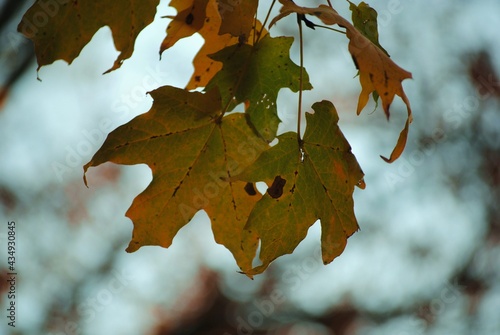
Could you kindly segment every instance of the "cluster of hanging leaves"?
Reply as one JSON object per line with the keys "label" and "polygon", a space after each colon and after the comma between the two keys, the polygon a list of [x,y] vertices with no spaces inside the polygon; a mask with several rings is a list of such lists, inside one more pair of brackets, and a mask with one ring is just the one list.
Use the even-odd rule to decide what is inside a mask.
{"label": "cluster of hanging leaves", "polygon": [[[178,11],[170,20],[159,54],[180,40],[198,32],[206,41],[193,60],[194,72],[186,88],[163,86],[149,93],[154,101],[150,110],[111,132],[101,147],[84,167],[84,171],[106,162],[128,165],[146,163],[153,172],[153,181],[136,197],[126,214],[134,223],[133,237],[126,251],[132,252],[146,245],[169,247],[178,231],[189,222],[198,211],[204,210],[210,218],[215,240],[230,250],[242,272],[250,276],[263,272],[275,258],[292,252],[305,237],[310,226],[320,219],[322,232],[321,241],[323,262],[327,264],[344,251],[348,237],[358,230],[352,195],[355,187],[364,188],[363,173],[338,125],[338,114],[330,101],[317,102],[306,115],[307,125],[303,138],[297,132],[277,133],[279,123],[277,97],[283,87],[299,93],[312,88],[306,70],[290,60],[291,37],[271,37],[268,31],[278,21],[293,14],[301,24],[314,29],[318,24],[335,25],[344,30],[349,42],[348,47],[358,71],[361,88],[357,110],[358,115],[371,97],[381,100],[384,112],[389,118],[389,108],[395,96],[400,96],[408,108],[408,120],[392,153],[385,161],[391,162],[398,158],[404,149],[411,119],[411,108],[400,82],[412,75],[394,63],[378,42],[377,12],[363,1],[358,6],[350,2],[353,23],[338,14],[329,4],[314,8],[300,7],[290,0],[280,0],[280,13],[266,26],[269,16],[262,22],[256,17],[258,0],[171,0],[170,5]],[[135,40],[143,28],[153,21],[159,0],[144,0],[139,2],[94,0],[58,1],[56,15],[46,24],[39,27],[32,26],[47,4],[38,0],[26,13],[17,29],[34,41],[39,68],[61,58],[71,64],[99,28],[110,26],[119,56],[108,72],[116,69],[132,54]],[[265,182],[268,190],[261,195],[256,186],[257,182]],[[257,255],[260,263],[254,264]]]}

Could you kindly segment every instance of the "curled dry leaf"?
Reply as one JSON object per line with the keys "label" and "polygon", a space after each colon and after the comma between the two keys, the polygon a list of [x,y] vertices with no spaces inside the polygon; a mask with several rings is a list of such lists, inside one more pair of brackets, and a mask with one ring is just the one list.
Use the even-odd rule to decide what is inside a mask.
{"label": "curled dry leaf", "polygon": [[355,28],[356,28],[373,43],[382,50],[385,54],[389,56],[388,52],[380,45],[379,41],[379,37],[377,23],[378,12],[374,9],[364,2],[359,3],[359,5],[356,5],[350,1],[348,1],[350,5],[349,7],[352,13],[352,22]]}
{"label": "curled dry leaf", "polygon": [[380,97],[385,114],[388,119],[390,114],[389,108],[396,94],[399,95],[407,107],[408,117],[404,128],[401,132],[398,141],[389,158],[382,157],[386,162],[390,163],[396,160],[402,153],[406,144],[408,135],[409,125],[412,121],[412,113],[409,101],[402,87],[402,80],[412,78],[411,73],[401,68],[389,58],[385,52],[367,38],[346,19],[341,16],[333,8],[323,5],[315,8],[299,7],[290,0],[280,0],[283,6],[280,11],[280,14],[273,19],[270,25],[274,25],[277,21],[293,13],[313,15],[320,19],[324,24],[331,25],[337,25],[346,29],[346,34],[350,41],[348,48],[352,56],[354,62],[359,71],[359,76],[362,89],[358,100],[357,113],[359,114],[366,105],[369,99],[370,93],[376,92]]}

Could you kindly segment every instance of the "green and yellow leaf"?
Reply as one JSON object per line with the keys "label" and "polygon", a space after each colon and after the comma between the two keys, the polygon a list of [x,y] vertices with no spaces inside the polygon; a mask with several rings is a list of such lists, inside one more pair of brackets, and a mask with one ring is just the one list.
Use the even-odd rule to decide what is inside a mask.
{"label": "green and yellow leaf", "polygon": [[325,264],[330,262],[343,252],[349,236],[359,229],[354,213],[352,196],[355,185],[364,188],[363,173],[356,160],[347,141],[338,127],[338,115],[333,105],[328,100],[313,104],[314,114],[306,114],[307,126],[302,143],[299,144],[296,133],[289,132],[278,137],[278,144],[263,152],[257,160],[234,179],[252,182],[264,181],[269,187],[265,195],[255,206],[245,227],[246,232],[243,236],[253,240],[256,233],[261,242],[260,260],[263,264],[245,272],[250,275],[262,273],[273,260],[282,255],[291,253],[305,237],[310,226],[317,220],[321,220],[322,236],[322,257]]}
{"label": "green and yellow leaf", "polygon": [[251,209],[260,198],[260,193],[249,192],[247,183],[240,181],[232,181],[231,177],[239,173],[252,163],[262,151],[268,147],[266,142],[256,136],[252,129],[248,126],[243,113],[235,113],[221,118],[221,100],[218,92],[214,90],[204,94],[166,86],[151,92],[154,102],[150,111],[137,117],[109,134],[105,142],[84,169],[107,162],[130,165],[145,163],[152,169],[153,177],[151,184],[135,198],[126,215],[134,222],[133,237],[127,249],[130,253],[146,245],[170,246],[179,229],[186,225],[199,210],[205,210],[210,218],[216,242],[224,245],[232,252],[241,269],[249,269],[257,247],[257,238],[247,237],[242,245],[242,233]]}
{"label": "green and yellow leaf", "polygon": [[[283,88],[288,88],[295,92],[299,91],[300,68],[290,60],[288,53],[294,38],[282,37],[272,38],[267,34],[254,45],[239,44],[228,47],[210,57],[222,63],[223,67],[208,84],[206,88],[218,87],[221,92],[223,104],[238,104],[243,102],[247,104],[246,112],[250,121],[262,137],[269,142],[275,138],[279,122],[276,102],[279,90]],[[312,89],[308,76],[304,69],[304,76],[303,89]]]}

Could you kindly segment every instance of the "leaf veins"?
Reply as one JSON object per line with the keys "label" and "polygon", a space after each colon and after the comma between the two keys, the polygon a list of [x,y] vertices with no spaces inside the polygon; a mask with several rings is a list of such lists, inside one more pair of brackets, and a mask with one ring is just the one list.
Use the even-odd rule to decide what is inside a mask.
{"label": "leaf veins", "polygon": [[364,187],[363,174],[346,140],[337,125],[338,117],[333,105],[327,101],[313,104],[314,114],[306,114],[307,124],[302,146],[304,154],[303,160],[296,134],[291,132],[278,136],[278,144],[263,152],[256,161],[234,179],[252,182],[263,181],[271,185],[267,192],[252,210],[245,228],[250,236],[250,232],[257,235],[261,242],[260,265],[245,272],[250,275],[262,273],[276,257],[292,252],[300,241],[304,239],[310,226],[319,218],[322,229],[322,251],[324,263],[328,263],[343,252],[347,239],[359,228],[354,214],[352,194],[355,186]]}
{"label": "leaf veins", "polygon": [[252,194],[242,181],[231,181],[231,176],[239,173],[255,160],[267,146],[266,142],[258,138],[248,126],[243,113],[234,113],[219,120],[218,116],[221,112],[221,101],[217,89],[204,94],[166,86],[151,92],[154,102],[150,111],[137,117],[109,134],[105,142],[84,169],[101,164],[108,161],[128,165],[146,163],[154,173],[152,183],[135,199],[126,214],[134,223],[133,237],[126,251],[132,252],[146,245],[170,246],[179,229],[188,223],[199,210],[204,209],[211,219],[215,240],[229,249],[242,269],[249,269],[257,247],[257,239],[249,234],[242,246],[243,229],[251,209],[261,196],[257,193]]}

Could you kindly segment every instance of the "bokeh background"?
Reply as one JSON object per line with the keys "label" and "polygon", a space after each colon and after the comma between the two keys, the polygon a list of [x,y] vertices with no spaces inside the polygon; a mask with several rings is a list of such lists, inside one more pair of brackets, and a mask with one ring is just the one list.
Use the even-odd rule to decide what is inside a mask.
{"label": "bokeh background", "polygon": [[[0,0],[0,242],[1,334],[144,334],[153,335],[222,334],[331,335],[500,334],[500,78],[500,4],[497,0],[471,1],[381,1],[370,3],[379,13],[380,42],[400,66],[412,72],[414,78],[403,83],[415,114],[404,156],[389,166],[378,157],[389,154],[405,122],[406,110],[397,97],[388,123],[380,107],[369,105],[359,117],[354,114],[360,88],[344,35],[321,29],[305,31],[305,65],[315,89],[304,94],[304,108],[309,110],[313,102],[329,98],[337,106],[343,131],[365,173],[366,190],[355,190],[355,207],[361,230],[349,239],[345,252],[331,264],[323,267],[318,253],[320,228],[317,222],[293,254],[277,259],[265,273],[251,280],[240,273],[229,251],[214,242],[208,218],[202,211],[180,232],[169,249],[147,246],[132,254],[124,252],[132,233],[132,223],[124,214],[134,198],[152,179],[148,167],[106,164],[88,171],[89,188],[84,187],[82,165],[87,163],[112,129],[147,111],[153,100],[145,93],[164,84],[185,87],[193,70],[190,61],[204,41],[198,36],[180,41],[159,59],[158,50],[169,20],[160,17],[176,13],[162,0],[155,21],[139,35],[133,56],[118,70],[102,76],[116,57],[109,28],[101,28],[70,67],[61,60],[36,72],[32,43],[16,32],[17,23],[33,1]],[[17,222],[17,328],[6,326],[7,221]],[[297,96],[284,88],[278,101],[282,132],[295,128]],[[294,18],[286,18],[270,30],[272,35],[298,36]],[[333,1],[340,13],[350,18],[347,1]],[[297,42],[291,49],[292,60],[299,63]],[[316,1],[301,1],[301,5],[316,6]],[[259,8],[259,17],[265,17],[266,8]]]}

